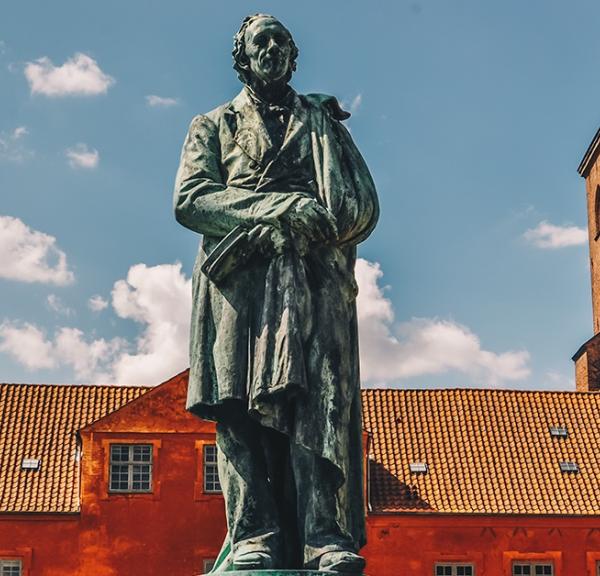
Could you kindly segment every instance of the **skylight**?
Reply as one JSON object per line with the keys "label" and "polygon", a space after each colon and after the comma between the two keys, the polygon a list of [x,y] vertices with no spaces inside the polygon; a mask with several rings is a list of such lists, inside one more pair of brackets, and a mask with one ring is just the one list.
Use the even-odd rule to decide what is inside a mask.
{"label": "skylight", "polygon": [[579,467],[577,463],[569,461],[562,461],[564,462],[560,462],[560,468],[563,473],[578,473],[579,471]]}
{"label": "skylight", "polygon": [[426,474],[428,471],[428,467],[427,463],[421,462],[410,462],[409,466],[411,473],[420,474]]}
{"label": "skylight", "polygon": [[21,464],[21,468],[24,470],[39,470],[41,462],[39,459],[24,458]]}
{"label": "skylight", "polygon": [[566,427],[558,426],[550,426],[549,431],[550,429],[550,434],[552,437],[561,438],[567,438],[568,436],[568,431]]}

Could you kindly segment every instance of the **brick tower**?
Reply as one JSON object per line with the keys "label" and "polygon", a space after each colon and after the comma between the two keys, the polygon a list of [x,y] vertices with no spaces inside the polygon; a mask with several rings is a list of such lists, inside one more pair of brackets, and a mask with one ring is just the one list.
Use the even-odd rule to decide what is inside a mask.
{"label": "brick tower", "polygon": [[575,363],[576,385],[578,391],[600,391],[600,130],[598,130],[586,152],[578,168],[578,172],[586,181],[590,263],[592,294],[593,318],[593,337],[582,345],[573,357]]}

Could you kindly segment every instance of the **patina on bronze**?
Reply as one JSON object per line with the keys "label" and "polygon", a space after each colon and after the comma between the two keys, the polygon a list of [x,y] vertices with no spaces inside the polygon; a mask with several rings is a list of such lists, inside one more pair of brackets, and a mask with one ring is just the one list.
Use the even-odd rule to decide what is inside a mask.
{"label": "patina on bronze", "polygon": [[341,121],[349,116],[332,96],[320,94],[298,95],[288,84],[296,65],[297,49],[289,31],[272,16],[258,14],[246,18],[234,39],[234,66],[245,88],[230,102],[193,119],[183,149],[175,187],[175,212],[178,222],[203,236],[193,276],[193,306],[190,348],[190,372],[187,408],[200,417],[216,420],[220,476],[226,504],[231,569],[311,569],[360,573],[365,564],[358,551],[365,542],[358,343],[355,299],[357,294],[354,272],[357,245],[371,233],[378,219],[377,195],[368,168]]}

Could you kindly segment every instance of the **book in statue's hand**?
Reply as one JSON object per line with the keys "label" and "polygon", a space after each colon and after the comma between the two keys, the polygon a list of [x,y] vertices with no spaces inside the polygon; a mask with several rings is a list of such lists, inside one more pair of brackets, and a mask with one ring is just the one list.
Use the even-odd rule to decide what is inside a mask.
{"label": "book in statue's hand", "polygon": [[220,241],[201,266],[201,270],[209,279],[218,284],[224,281],[231,272],[237,268],[245,264],[252,255],[255,248],[250,240],[249,234],[246,229],[241,226],[237,226]]}

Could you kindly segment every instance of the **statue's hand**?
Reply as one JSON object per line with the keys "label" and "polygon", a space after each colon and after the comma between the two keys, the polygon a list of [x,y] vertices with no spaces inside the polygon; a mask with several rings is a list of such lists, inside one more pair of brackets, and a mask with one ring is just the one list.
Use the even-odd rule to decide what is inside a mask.
{"label": "statue's hand", "polygon": [[293,208],[286,216],[287,222],[291,230],[294,237],[303,237],[310,242],[326,243],[334,240],[337,235],[337,229],[334,216],[324,207],[319,204],[316,200],[308,198],[300,201]]}
{"label": "statue's hand", "polygon": [[257,224],[249,233],[249,241],[255,246],[258,251],[267,256],[278,255],[283,253],[290,246],[290,239],[278,228],[269,224]]}

